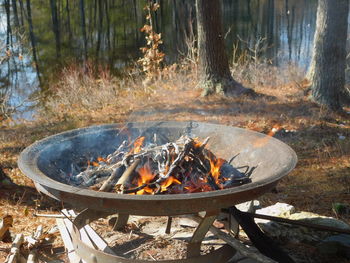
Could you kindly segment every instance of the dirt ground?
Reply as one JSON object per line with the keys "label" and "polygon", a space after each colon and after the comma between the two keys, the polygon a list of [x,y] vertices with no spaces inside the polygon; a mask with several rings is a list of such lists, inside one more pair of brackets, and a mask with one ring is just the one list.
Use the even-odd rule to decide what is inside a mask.
{"label": "dirt ground", "polygon": [[[236,126],[272,135],[288,144],[296,151],[299,160],[296,168],[280,182],[274,191],[261,196],[260,201],[264,206],[280,202],[292,204],[298,211],[307,211],[335,217],[350,223],[350,214],[335,214],[332,208],[333,203],[350,204],[350,114],[337,114],[326,111],[308,100],[300,83],[294,83],[277,87],[266,86],[254,88],[260,96],[233,98],[226,98],[218,95],[206,98],[200,97],[200,91],[184,84],[150,89],[140,95],[127,95],[127,90],[116,104],[109,104],[94,110],[81,109],[72,107],[67,111],[63,107],[61,113],[54,115],[43,115],[35,121],[26,121],[14,124],[10,121],[0,122],[0,164],[2,169],[14,184],[6,184],[2,181],[0,187],[0,217],[10,213],[14,219],[13,226],[10,230],[12,234],[21,233],[28,235],[34,232],[37,226],[42,224],[47,232],[55,223],[54,219],[33,216],[37,213],[56,213],[67,205],[52,200],[36,192],[33,184],[18,168],[17,159],[20,152],[34,141],[65,130],[103,123],[125,123],[130,121],[163,120],[183,121],[192,120]],[[41,250],[40,262],[47,262],[51,259],[67,260],[60,250],[62,243],[58,235],[52,246]],[[0,242],[0,262],[4,261],[10,247],[10,243]],[[303,251],[295,245],[291,250]],[[274,127],[280,130],[276,133],[271,132]],[[314,248],[307,248],[309,252]],[[350,108],[344,110],[350,112]]]}

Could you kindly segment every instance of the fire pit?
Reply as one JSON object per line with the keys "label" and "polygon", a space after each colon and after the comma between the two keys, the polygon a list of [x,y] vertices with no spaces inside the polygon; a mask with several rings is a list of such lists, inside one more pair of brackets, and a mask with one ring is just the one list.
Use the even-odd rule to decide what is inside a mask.
{"label": "fire pit", "polygon": [[[73,130],[52,136],[37,142],[25,149],[19,157],[19,166],[23,173],[33,180],[38,190],[51,197],[71,204],[76,207],[87,208],[91,211],[101,211],[88,213],[78,218],[77,224],[88,219],[95,219],[100,216],[116,213],[120,215],[119,225],[125,223],[128,215],[161,216],[168,216],[192,214],[203,211],[207,211],[203,221],[199,226],[193,238],[193,243],[200,243],[221,208],[226,208],[258,197],[274,187],[280,179],[291,171],[295,166],[297,159],[296,155],[290,147],[278,140],[262,134],[239,128],[220,125],[196,122],[147,122],[143,123],[130,123],[126,125],[117,124],[97,126]],[[207,147],[218,156],[228,160],[236,156],[232,163],[236,166],[247,166],[255,168],[250,178],[251,182],[240,186],[207,192],[184,194],[146,195],[131,195],[101,192],[80,188],[66,184],[65,176],[69,174],[72,163],[79,161],[82,156],[88,158],[107,155],[115,150],[126,139],[134,139],[143,135],[148,141],[156,135],[160,144],[175,140],[182,135],[203,138],[210,136],[210,143]],[[189,256],[198,256],[198,249],[194,249]]]}

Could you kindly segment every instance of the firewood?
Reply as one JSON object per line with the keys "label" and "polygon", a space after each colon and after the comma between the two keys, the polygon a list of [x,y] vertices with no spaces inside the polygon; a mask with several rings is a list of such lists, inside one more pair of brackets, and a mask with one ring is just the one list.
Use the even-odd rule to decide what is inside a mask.
{"label": "firewood", "polygon": [[170,167],[166,175],[161,176],[154,182],[148,184],[144,184],[136,188],[123,190],[123,194],[130,193],[135,193],[141,190],[146,187],[155,188],[171,176],[172,176],[175,171],[175,170],[179,168],[179,166],[189,152],[193,146],[193,139],[189,139],[185,141],[184,150],[180,152],[176,159],[173,162]]}
{"label": "firewood", "polygon": [[6,237],[6,233],[8,233],[10,227],[12,227],[13,219],[14,218],[10,215],[7,215],[3,217],[1,222],[0,225],[0,241],[3,240],[4,237]]}
{"label": "firewood", "polygon": [[135,159],[133,163],[126,169],[122,175],[118,180],[116,184],[116,186],[122,186],[124,187],[126,182],[130,179],[129,178],[131,175],[135,170],[140,163],[141,161],[141,159]]}
{"label": "firewood", "polygon": [[43,226],[41,225],[39,225],[36,230],[36,231],[33,236],[26,237],[26,241],[28,242],[28,249],[32,249],[38,246],[41,241],[41,237],[43,233]]}
{"label": "firewood", "polygon": [[103,184],[100,188],[99,191],[103,191],[107,192],[111,190],[113,186],[113,182],[122,174],[120,173],[124,173],[125,169],[125,166],[120,162],[118,167],[116,167],[112,173],[108,178]]}
{"label": "firewood", "polygon": [[183,161],[186,156],[193,147],[193,140],[191,139],[187,139],[185,142],[183,151],[179,153],[177,157],[173,162],[170,167],[166,175],[160,177],[155,183],[155,184],[159,184],[167,179],[171,176],[172,176],[175,171],[179,168],[179,166]]}
{"label": "firewood", "polygon": [[34,213],[33,216],[35,217],[39,217],[54,218],[65,218],[65,216],[61,214],[44,214]]}
{"label": "firewood", "polygon": [[118,156],[119,155],[122,153],[123,148],[125,148],[127,144],[127,142],[128,141],[124,140],[117,149],[116,151],[111,154],[108,155],[107,158],[106,157],[108,163],[114,163]]}
{"label": "firewood", "polygon": [[10,252],[8,256],[5,261],[5,263],[15,263],[19,260],[20,254],[20,248],[22,244],[24,239],[23,234],[17,234],[12,244]]}
{"label": "firewood", "polygon": [[27,263],[37,263],[37,249],[34,249],[30,251],[28,256]]}
{"label": "firewood", "polygon": [[[250,176],[253,170],[248,167],[244,173],[240,171],[225,160],[216,157],[215,154],[206,148],[210,137],[205,138],[202,143],[196,139],[191,138],[187,136],[181,136],[178,140],[160,145],[149,143],[144,147],[142,146],[143,140],[137,143],[134,143],[144,137],[138,137],[135,142],[128,145],[124,141],[116,151],[105,158],[100,157],[95,161],[91,159],[85,171],[80,172],[78,175],[72,175],[72,184],[79,185],[94,190],[109,192],[114,188],[115,192],[127,194],[135,193],[147,187],[148,189],[145,193],[159,194],[164,193],[172,194],[177,193],[199,192],[204,191],[217,190],[239,185],[250,182]],[[136,170],[140,164],[149,166],[152,176],[148,177]],[[132,180],[130,176],[136,176],[143,181],[143,185],[137,185],[136,182],[141,180]],[[171,184],[164,187],[165,182]],[[168,179],[174,179],[172,182]]]}

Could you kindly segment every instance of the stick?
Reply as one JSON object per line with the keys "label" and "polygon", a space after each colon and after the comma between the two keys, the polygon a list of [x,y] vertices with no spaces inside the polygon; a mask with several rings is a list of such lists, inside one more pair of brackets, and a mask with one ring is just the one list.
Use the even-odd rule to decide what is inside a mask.
{"label": "stick", "polygon": [[119,179],[116,184],[116,185],[120,185],[124,186],[126,182],[137,167],[141,161],[141,159],[135,159],[133,163],[128,167]]}
{"label": "stick", "polygon": [[65,218],[65,216],[61,214],[35,214],[34,212],[33,216],[37,217],[41,217],[54,218]]}
{"label": "stick", "polygon": [[27,263],[37,263],[37,250],[35,249],[30,251],[28,256]]}
{"label": "stick", "polygon": [[210,137],[209,137],[205,138],[205,139],[201,145],[198,150],[200,152],[202,152],[208,143],[210,139]]}
{"label": "stick", "polygon": [[149,185],[151,184],[146,184],[146,183],[142,185],[135,188],[123,190],[123,194],[126,194],[135,193],[143,189]]}
{"label": "stick", "polygon": [[37,247],[40,242],[40,238],[43,232],[43,226],[41,225],[39,225],[36,230],[36,231],[33,236],[30,236],[26,238],[26,239],[28,243],[28,248],[31,249],[35,247]]}
{"label": "stick", "polygon": [[185,142],[184,149],[177,157],[173,162],[170,167],[166,175],[156,180],[153,184],[159,184],[169,178],[178,167],[184,159],[187,154],[188,156],[188,154],[193,147],[193,140],[191,139],[189,139]]}
{"label": "stick", "polygon": [[109,177],[103,184],[99,190],[99,191],[103,191],[107,192],[110,191],[113,186],[113,181],[120,176],[120,174],[124,172],[125,167],[121,162],[117,168],[116,166],[116,168]]}
{"label": "stick", "polygon": [[24,239],[23,234],[17,234],[12,244],[11,248],[10,253],[5,261],[7,263],[16,263],[19,258],[20,254],[19,253],[21,244],[22,244]]}
{"label": "stick", "polygon": [[141,190],[147,186],[151,188],[154,188],[158,186],[172,175],[184,159],[187,154],[188,156],[188,154],[193,147],[193,141],[194,140],[190,139],[185,142],[184,149],[183,151],[179,153],[177,157],[173,162],[170,167],[166,175],[163,176],[158,178],[157,180],[153,182],[148,184],[144,184],[138,187],[130,189],[124,190],[123,191],[124,194],[132,193],[136,193],[136,192]]}

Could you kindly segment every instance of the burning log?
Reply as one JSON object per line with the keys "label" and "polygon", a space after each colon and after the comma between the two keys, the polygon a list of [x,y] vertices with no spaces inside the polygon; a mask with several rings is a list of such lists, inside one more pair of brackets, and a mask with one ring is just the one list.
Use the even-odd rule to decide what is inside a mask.
{"label": "burning log", "polygon": [[100,188],[99,191],[109,191],[113,188],[114,184],[113,183],[117,178],[121,176],[122,172],[123,174],[125,170],[125,166],[120,163],[119,162],[119,166],[116,168],[114,170],[110,176],[108,178],[103,184]]}
{"label": "burning log", "polygon": [[[245,172],[241,172],[238,168],[234,168],[230,163],[223,159],[216,157],[213,152],[206,148],[209,140],[209,136],[201,143],[198,139],[185,136],[181,136],[178,140],[161,145],[156,145],[150,142],[147,147],[143,146],[145,137],[139,137],[133,143],[128,146],[125,140],[116,151],[105,158],[100,157],[95,161],[88,162],[94,165],[88,165],[86,170],[72,176],[74,182],[81,182],[80,185],[101,191],[112,191],[113,188],[117,193],[130,194],[157,194],[168,193],[166,194],[201,192],[205,191],[218,190],[239,185],[250,182],[250,176],[253,170],[248,168]],[[105,173],[109,173],[106,177]]]}
{"label": "burning log", "polygon": [[119,179],[117,183],[116,182],[116,187],[120,188],[124,188],[131,174],[135,171],[136,167],[140,164],[141,160],[139,159],[135,159],[131,165],[127,168]]}

